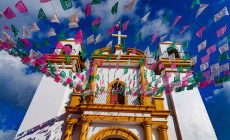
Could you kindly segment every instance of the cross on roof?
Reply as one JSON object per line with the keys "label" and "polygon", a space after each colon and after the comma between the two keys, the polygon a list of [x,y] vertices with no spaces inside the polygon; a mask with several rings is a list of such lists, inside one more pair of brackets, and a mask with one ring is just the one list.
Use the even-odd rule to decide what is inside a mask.
{"label": "cross on roof", "polygon": [[118,44],[121,44],[121,38],[127,38],[127,35],[122,35],[120,30],[119,32],[118,30],[118,34],[112,34],[112,37],[117,37],[118,39]]}

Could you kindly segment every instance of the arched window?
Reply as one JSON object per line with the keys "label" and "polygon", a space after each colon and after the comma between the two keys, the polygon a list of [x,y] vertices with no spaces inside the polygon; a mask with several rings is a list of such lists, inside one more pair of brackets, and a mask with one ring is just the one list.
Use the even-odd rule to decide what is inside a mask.
{"label": "arched window", "polygon": [[108,103],[111,104],[125,104],[126,100],[125,99],[125,86],[123,82],[117,80],[115,81],[111,83],[110,82],[109,88],[109,92]]}
{"label": "arched window", "polygon": [[168,55],[169,56],[174,53],[175,54],[175,58],[180,58],[178,51],[176,47],[170,47],[167,49]]}

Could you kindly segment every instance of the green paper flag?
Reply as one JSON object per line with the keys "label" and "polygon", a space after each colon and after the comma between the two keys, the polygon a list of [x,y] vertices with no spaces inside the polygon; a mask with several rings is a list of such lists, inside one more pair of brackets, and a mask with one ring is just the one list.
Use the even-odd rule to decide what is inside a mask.
{"label": "green paper flag", "polygon": [[15,38],[16,37],[19,31],[18,30],[14,25],[11,25],[11,29],[14,34]]}
{"label": "green paper flag", "polygon": [[229,43],[230,41],[230,34],[227,35],[228,41]]}
{"label": "green paper flag", "polygon": [[152,82],[156,81],[156,76],[155,74],[152,78]]}
{"label": "green paper flag", "polygon": [[93,83],[95,76],[94,78],[94,74],[93,74],[91,79]]}
{"label": "green paper flag", "polygon": [[183,43],[182,47],[183,49],[188,48],[188,41],[184,42],[186,43]]}
{"label": "green paper flag", "polygon": [[141,34],[143,33],[139,32],[138,36],[135,42],[136,42],[140,41],[141,37]]}
{"label": "green paper flag", "polygon": [[215,84],[220,84],[220,83],[224,82],[224,77],[222,75],[221,77],[215,78]]}
{"label": "green paper flag", "polygon": [[191,65],[187,65],[189,66],[186,66],[186,70],[188,73],[191,69]]}
{"label": "green paper flag", "polygon": [[153,56],[151,57],[157,57],[158,55],[158,50],[157,49],[153,52]]}
{"label": "green paper flag", "polygon": [[76,78],[75,74],[73,77],[73,80],[77,79]]}
{"label": "green paper flag", "polygon": [[67,77],[66,76],[66,73],[62,70],[59,75],[63,78]]}
{"label": "green paper flag", "polygon": [[68,63],[69,65],[70,59],[70,58],[68,54],[65,56],[65,59]]}
{"label": "green paper flag", "polygon": [[200,0],[196,0],[196,4],[200,5]]}
{"label": "green paper flag", "polygon": [[[203,71],[199,71],[195,72],[195,77],[198,82],[202,82],[203,81],[202,72]],[[194,79],[194,81],[195,81],[195,80]]]}
{"label": "green paper flag", "polygon": [[84,60],[87,55],[86,48],[84,47],[81,53],[81,56]]}
{"label": "green paper flag", "polygon": [[13,56],[18,56],[20,54],[18,50],[14,47],[11,49],[11,54],[15,55]]}
{"label": "green paper flag", "polygon": [[196,5],[196,1],[194,0],[193,0],[192,4],[190,8],[190,9],[194,9],[195,5]]}
{"label": "green paper flag", "polygon": [[29,52],[23,48],[21,52],[21,55],[26,56],[26,57],[29,56]]}
{"label": "green paper flag", "polygon": [[136,73],[133,77],[133,81],[135,81],[136,75]]}
{"label": "green paper flag", "polygon": [[34,43],[34,50],[35,50],[41,47],[36,40]]}
{"label": "green paper flag", "polygon": [[154,69],[153,71],[152,69],[150,75],[151,77],[155,75]]}
{"label": "green paper flag", "polygon": [[100,4],[101,4],[101,0],[93,0],[91,3],[91,5]]}
{"label": "green paper flag", "polygon": [[177,66],[177,71],[178,73],[183,72],[183,65],[182,65],[178,67]]}
{"label": "green paper flag", "polygon": [[100,78],[99,74],[97,74],[96,79],[98,82]]}
{"label": "green paper flag", "polygon": [[42,21],[47,18],[42,8],[39,10],[38,17],[41,22]]}
{"label": "green paper flag", "polygon": [[174,77],[174,82],[176,82],[180,81],[180,76],[176,77]]}
{"label": "green paper flag", "polygon": [[170,14],[170,12],[169,10],[166,16],[165,16],[162,22],[162,24],[167,21]]}
{"label": "green paper flag", "polygon": [[188,79],[188,83],[192,83],[194,80],[194,78],[193,77],[189,77]]}
{"label": "green paper flag", "polygon": [[111,12],[113,15],[117,13],[118,7],[118,1],[112,8]]}
{"label": "green paper flag", "polygon": [[228,52],[226,52],[218,56],[218,62],[220,62],[224,60],[229,59]]}
{"label": "green paper flag", "polygon": [[45,47],[50,46],[50,44],[46,38],[45,38],[43,42],[43,47]]}
{"label": "green paper flag", "polygon": [[19,37],[18,36],[17,45],[18,47],[25,48],[23,43]]}
{"label": "green paper flag", "polygon": [[93,33],[95,33],[98,28],[100,24],[101,23],[93,25]]}
{"label": "green paper flag", "polygon": [[91,60],[94,55],[95,53],[95,49],[91,54],[90,56]]}
{"label": "green paper flag", "polygon": [[187,53],[183,56],[183,62],[185,62],[189,59],[190,55],[191,54]]}
{"label": "green paper flag", "polygon": [[100,50],[97,57],[102,56],[102,49],[100,49]]}
{"label": "green paper flag", "polygon": [[125,38],[124,38],[121,44],[122,45],[122,49],[124,52],[125,44]]}
{"label": "green paper flag", "polygon": [[140,60],[137,62],[139,62],[139,66],[143,65],[143,59],[141,57]]}
{"label": "green paper flag", "polygon": [[70,0],[60,0],[62,7],[64,11],[72,8],[73,6],[72,1]]}
{"label": "green paper flag", "polygon": [[187,85],[187,90],[192,90],[193,89],[193,85]]}
{"label": "green paper flag", "polygon": [[127,65],[124,70],[124,74],[127,74],[128,72],[128,70]]}
{"label": "green paper flag", "polygon": [[78,72],[79,76],[81,74],[81,70],[79,66]]}
{"label": "green paper flag", "polygon": [[65,40],[66,39],[65,34],[66,33],[62,32],[57,35],[58,41]]}
{"label": "green paper flag", "polygon": [[175,46],[176,42],[174,40],[173,44],[171,44],[167,50],[169,52],[174,49],[176,49],[176,44]]}
{"label": "green paper flag", "polygon": [[111,54],[109,54],[106,59],[108,62],[111,56]]}
{"label": "green paper flag", "polygon": [[144,74],[144,78],[148,77],[147,76],[147,71],[145,71]]}
{"label": "green paper flag", "polygon": [[72,71],[69,71],[69,75],[72,79]]}

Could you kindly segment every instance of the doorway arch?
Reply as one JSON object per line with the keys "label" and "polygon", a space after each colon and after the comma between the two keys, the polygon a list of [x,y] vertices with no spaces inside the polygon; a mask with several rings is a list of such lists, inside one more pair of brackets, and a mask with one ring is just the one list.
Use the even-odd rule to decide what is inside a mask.
{"label": "doorway arch", "polygon": [[96,133],[91,139],[92,140],[109,140],[113,138],[114,140],[114,138],[118,138],[122,140],[140,140],[134,133],[124,128],[120,127],[109,127],[107,128],[106,128]]}

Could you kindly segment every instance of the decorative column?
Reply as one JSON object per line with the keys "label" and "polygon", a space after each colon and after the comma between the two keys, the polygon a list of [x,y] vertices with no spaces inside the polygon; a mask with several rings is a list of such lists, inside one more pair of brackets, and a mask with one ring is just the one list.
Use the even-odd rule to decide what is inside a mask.
{"label": "decorative column", "polygon": [[152,124],[150,121],[146,121],[142,123],[142,124],[144,128],[144,130],[145,140],[153,140],[152,135],[152,126],[151,128]]}
{"label": "decorative column", "polygon": [[[90,82],[90,87],[89,85],[91,92],[91,94],[90,95],[86,95],[85,98],[86,103],[91,104],[95,103],[94,102],[95,94],[94,96],[95,90],[95,80],[97,79],[95,79],[97,75],[97,70],[98,64],[95,64],[93,68],[93,71]],[[92,77],[94,77],[93,81],[92,78]]]}
{"label": "decorative column", "polygon": [[83,117],[81,121],[82,125],[81,129],[80,138],[79,140],[87,140],[88,129],[91,122],[92,121],[87,118],[85,118]]}
{"label": "decorative column", "polygon": [[[90,86],[93,90],[95,87],[95,79],[97,75],[97,70],[98,64],[95,64],[93,67],[93,71],[92,76],[90,82]],[[94,80],[92,82],[92,78],[94,75]]]}
{"label": "decorative column", "polygon": [[62,139],[67,140],[71,140],[72,135],[73,131],[73,128],[76,123],[78,120],[79,119],[75,118],[67,117],[66,126],[65,133],[64,134],[64,138]]}
{"label": "decorative column", "polygon": [[168,137],[167,132],[168,126],[164,125],[160,125],[162,126],[158,126],[157,131],[158,129],[160,140],[168,140]]}
{"label": "decorative column", "polygon": [[[145,78],[144,77],[144,71],[145,73],[144,65],[142,65],[140,66],[141,74],[141,83],[142,87],[141,87],[143,90],[144,93],[146,91],[146,87],[145,83],[147,79]],[[143,105],[151,105],[150,102],[150,97],[145,96],[141,96],[140,99],[140,104]],[[144,89],[143,87],[144,85]]]}

